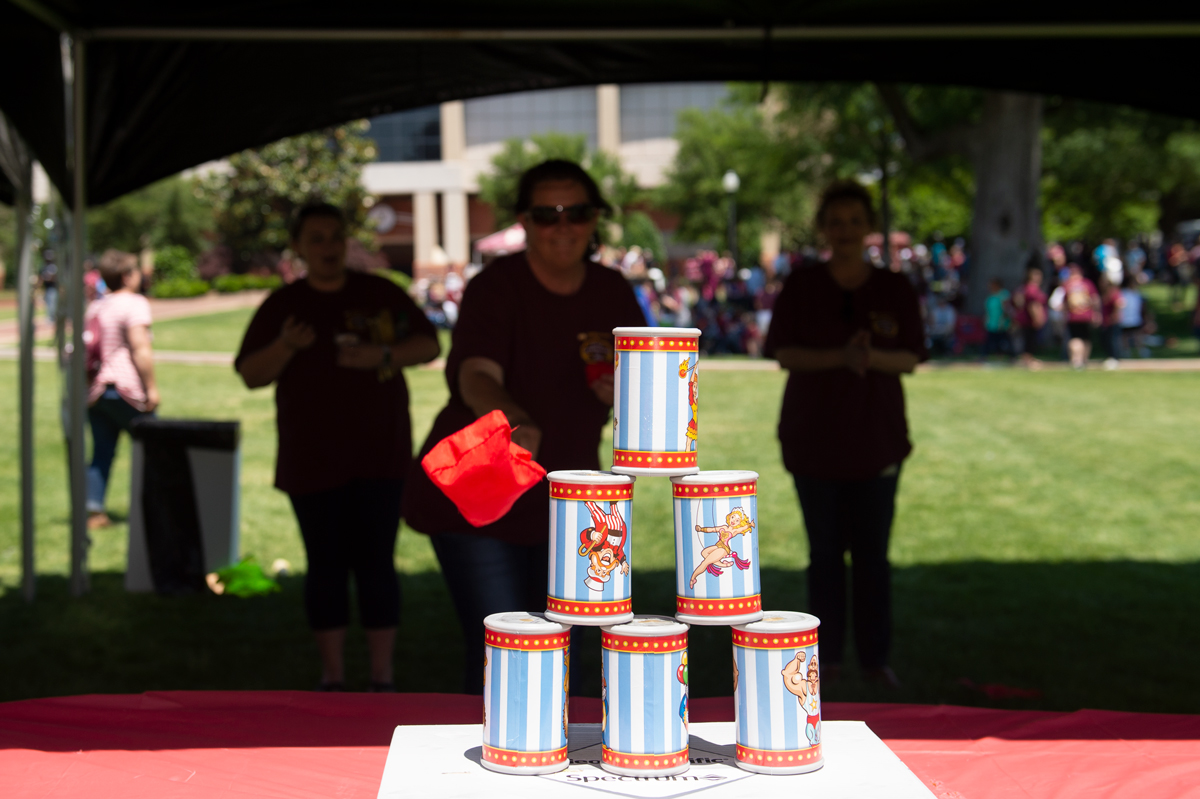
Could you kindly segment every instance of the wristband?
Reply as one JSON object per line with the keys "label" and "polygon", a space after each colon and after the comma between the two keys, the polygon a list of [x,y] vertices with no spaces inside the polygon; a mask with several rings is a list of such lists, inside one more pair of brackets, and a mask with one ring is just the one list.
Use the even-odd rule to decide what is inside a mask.
{"label": "wristband", "polygon": [[384,344],[383,346],[382,353],[381,368],[389,371],[392,367],[392,346]]}

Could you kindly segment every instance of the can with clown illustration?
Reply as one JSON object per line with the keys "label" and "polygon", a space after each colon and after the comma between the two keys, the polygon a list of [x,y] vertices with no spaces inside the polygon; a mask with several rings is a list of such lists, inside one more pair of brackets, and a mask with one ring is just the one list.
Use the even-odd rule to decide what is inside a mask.
{"label": "can with clown illustration", "polygon": [[579,470],[551,472],[548,476],[550,487],[550,543],[546,617],[555,622],[597,626],[618,624],[633,620],[631,605],[631,545],[632,495],[635,477],[608,472]]}
{"label": "can with clown illustration", "polygon": [[820,682],[817,631],[820,621],[813,615],[789,611],[767,611],[759,622],[734,626],[732,634],[734,675],[736,759],[740,767],[757,773],[796,774],[817,770],[822,767]]}
{"label": "can with clown illustration", "polygon": [[505,612],[485,617],[484,704],[482,766],[494,771],[516,774],[547,774],[568,768],[567,731],[570,627],[547,620],[540,615],[521,612]]}
{"label": "can with clown illustration", "polygon": [[679,475],[697,472],[698,410],[698,342],[701,331],[693,328],[616,328],[613,332],[615,340],[613,432],[613,471],[624,474],[651,475]]}
{"label": "can with clown illustration", "polygon": [[631,622],[602,629],[602,702],[603,706],[601,767],[610,772],[630,776],[666,776],[680,773],[688,769],[687,692],[687,625],[665,617],[639,615]]}
{"label": "can with clown illustration", "polygon": [[758,474],[752,471],[703,471],[692,475],[673,477],[677,597],[676,619],[689,624],[710,625],[744,624],[762,618],[758,555],[757,482]]}

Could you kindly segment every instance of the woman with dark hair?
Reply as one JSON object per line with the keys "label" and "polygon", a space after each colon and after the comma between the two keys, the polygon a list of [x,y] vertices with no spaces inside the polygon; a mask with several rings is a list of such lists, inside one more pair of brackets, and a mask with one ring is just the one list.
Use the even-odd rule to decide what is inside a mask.
{"label": "woman with dark hair", "polygon": [[[620,274],[589,259],[598,244],[596,230],[600,213],[609,209],[593,179],[575,163],[553,159],[532,168],[521,177],[515,209],[526,232],[526,251],[494,261],[466,286],[445,372],[451,398],[437,418],[420,454],[422,458],[437,442],[499,408],[514,428],[513,441],[529,450],[544,469],[599,469],[598,447],[613,404],[613,327],[644,325],[644,318],[633,292]],[[465,636],[465,691],[482,693],[483,619],[490,613],[517,610],[539,611],[545,608],[549,521],[547,493],[540,485],[524,493],[504,517],[480,528],[472,527],[415,462],[405,486],[404,515],[410,527],[430,535]]]}
{"label": "woman with dark hair", "polygon": [[849,180],[831,185],[822,195],[815,223],[831,251],[829,262],[791,273],[778,298],[763,352],[789,371],[778,430],[785,466],[795,479],[810,546],[808,585],[810,611],[821,619],[822,676],[837,679],[843,657],[847,610],[845,552],[850,551],[853,623],[857,656],[866,678],[897,686],[898,682],[888,663],[891,632],[890,566],[887,555],[901,463],[911,453],[900,374],[911,373],[927,356],[918,297],[904,275],[873,267],[863,257],[863,242],[876,221],[870,196],[861,185]]}
{"label": "woman with dark hair", "polygon": [[235,361],[235,368],[250,389],[276,384],[278,444],[275,486],[289,495],[308,556],[304,588],[306,617],[316,639],[322,665],[320,691],[344,690],[344,641],[349,619],[349,576],[353,572],[361,626],[365,629],[370,656],[370,685],[373,692],[394,692],[393,650],[400,609],[400,592],[393,560],[400,519],[401,486],[412,452],[408,391],[401,368],[433,360],[440,353],[436,330],[406,293],[386,278],[346,270],[346,228],[340,209],[320,202],[300,209],[291,230],[291,247],[307,264],[307,276],[269,295],[252,318]]}

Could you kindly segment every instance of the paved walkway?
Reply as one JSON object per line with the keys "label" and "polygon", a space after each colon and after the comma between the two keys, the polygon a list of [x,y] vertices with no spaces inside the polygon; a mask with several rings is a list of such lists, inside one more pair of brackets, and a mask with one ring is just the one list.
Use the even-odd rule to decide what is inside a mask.
{"label": "paved walkway", "polygon": [[[210,314],[250,307],[257,307],[267,295],[266,289],[228,294],[211,293],[200,297],[181,299],[150,299],[152,318],[158,321]],[[19,342],[19,326],[18,319],[0,320],[0,347],[7,345],[16,346]],[[45,320],[44,312],[39,308],[34,340],[44,340],[54,335],[54,326]]]}

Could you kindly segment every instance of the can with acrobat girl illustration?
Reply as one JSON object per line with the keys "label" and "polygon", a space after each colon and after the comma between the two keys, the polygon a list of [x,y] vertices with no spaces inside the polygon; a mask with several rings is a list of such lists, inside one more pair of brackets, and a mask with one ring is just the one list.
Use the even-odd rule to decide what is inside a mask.
{"label": "can with acrobat girl illustration", "polygon": [[598,471],[552,471],[548,476],[550,487],[550,539],[546,618],[561,623],[598,626],[618,624],[633,620],[631,605],[631,529],[634,477]]}
{"label": "can with acrobat girl illustration", "polygon": [[789,611],[767,611],[760,621],[732,627],[733,647],[736,759],[740,767],[757,773],[798,774],[822,768],[820,678],[817,636],[820,619],[808,614]]}
{"label": "can with acrobat girl illustration", "polygon": [[625,474],[648,475],[681,475],[697,472],[698,415],[698,363],[700,330],[693,328],[614,328],[613,472]]}
{"label": "can with acrobat girl illustration", "polygon": [[515,774],[547,774],[568,768],[567,732],[570,626],[546,620],[541,615],[522,612],[505,612],[485,617],[484,703],[482,765],[492,771]]}
{"label": "can with acrobat girl illustration", "polygon": [[762,617],[758,553],[757,484],[758,474],[752,471],[703,471],[692,475],[673,477],[677,598],[676,619],[689,624],[708,625],[748,624]]}
{"label": "can with acrobat girl illustration", "polygon": [[602,768],[616,774],[638,777],[654,777],[678,774],[688,769],[687,662],[687,625],[664,616],[637,616],[629,623],[602,628]]}

